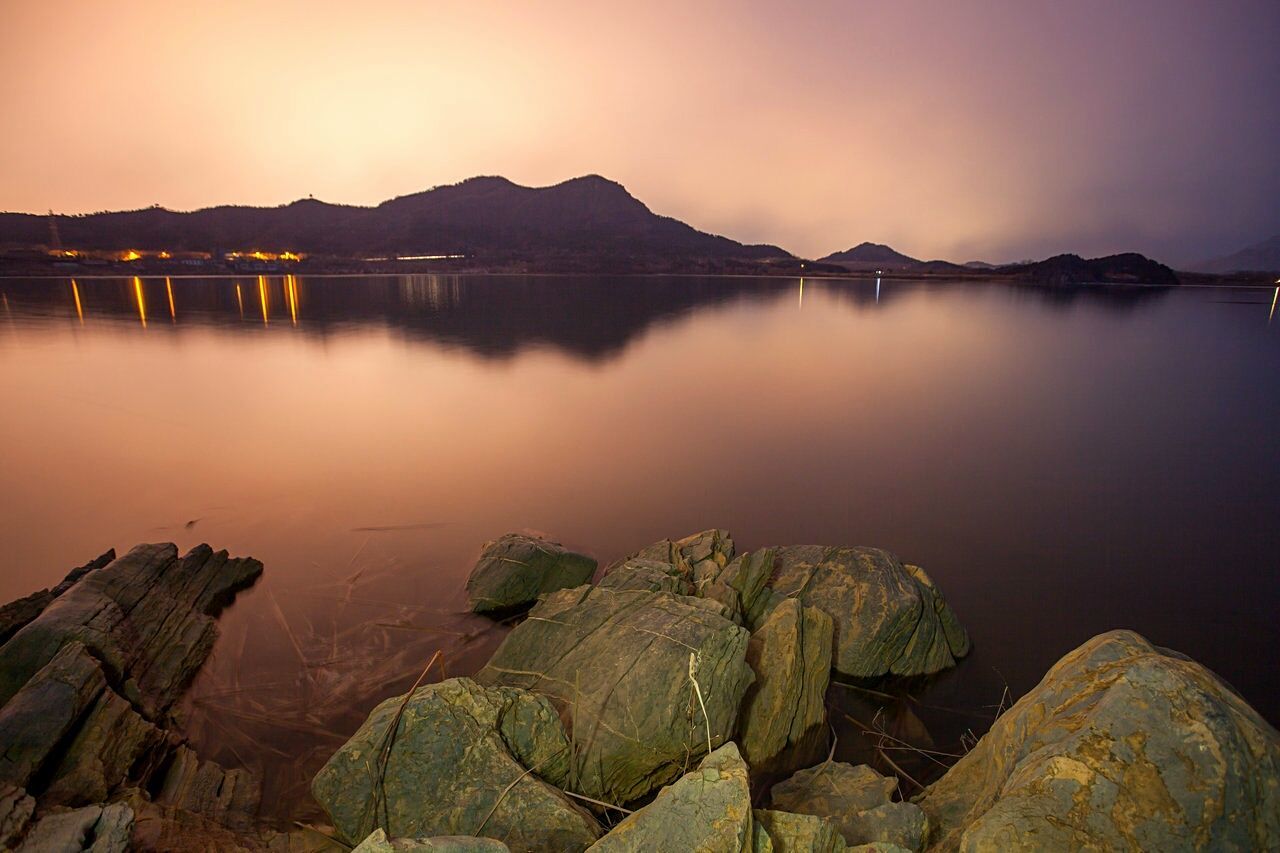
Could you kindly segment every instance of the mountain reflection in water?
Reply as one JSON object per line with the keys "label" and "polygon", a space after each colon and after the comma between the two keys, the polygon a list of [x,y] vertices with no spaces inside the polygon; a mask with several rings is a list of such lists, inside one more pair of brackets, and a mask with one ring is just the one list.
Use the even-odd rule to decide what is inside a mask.
{"label": "mountain reflection in water", "polygon": [[[834,686],[830,699],[845,711],[875,700],[881,722],[906,739],[952,752],[987,726],[1004,692],[1025,693],[1057,658],[1101,630],[1129,626],[1216,669],[1271,721],[1280,720],[1280,691],[1272,672],[1280,523],[1280,323],[1268,324],[1272,290],[1020,287],[1004,283],[632,277],[281,277],[0,280],[0,544],[0,600],[48,586],[95,554],[145,541],[203,542],[264,560],[264,578],[222,616],[220,640],[187,705],[188,730],[203,755],[265,773],[267,809],[280,819],[310,816],[305,783],[376,702],[408,687],[438,649],[450,675],[475,671],[505,630],[464,613],[463,582],[482,542],[510,530],[537,529],[608,562],[662,537],[727,526],[742,549],[793,542],[883,545],[927,569],[973,636],[976,652],[957,668],[893,700]],[[842,758],[872,758],[845,717],[834,713]]]}

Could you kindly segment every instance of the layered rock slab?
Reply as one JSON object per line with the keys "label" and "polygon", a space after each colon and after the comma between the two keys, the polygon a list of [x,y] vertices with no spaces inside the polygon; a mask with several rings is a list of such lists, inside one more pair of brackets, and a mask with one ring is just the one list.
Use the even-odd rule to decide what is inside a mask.
{"label": "layered rock slab", "polygon": [[420,838],[445,835],[473,835],[501,840],[513,850],[553,851],[586,849],[600,834],[594,820],[559,790],[568,775],[571,749],[565,730],[549,700],[521,689],[481,686],[468,678],[454,678],[381,703],[314,779],[311,792],[330,817],[340,836],[350,844],[358,843],[379,827],[393,838]]}
{"label": "layered rock slab", "polygon": [[570,783],[580,793],[617,804],[633,801],[670,782],[701,756],[730,740],[735,733],[741,701],[754,676],[746,661],[749,632],[723,615],[723,609],[713,602],[664,592],[583,587],[547,595],[530,613],[528,619],[513,630],[477,676],[479,683],[525,688],[550,697],[562,711],[571,730],[575,750]]}
{"label": "layered rock slab", "polygon": [[0,648],[0,705],[4,704],[69,641],[80,641],[118,685],[117,691],[149,719],[157,719],[177,701],[211,651],[217,633],[214,617],[236,592],[251,584],[262,572],[262,563],[251,558],[230,558],[225,551],[214,552],[208,545],[197,546],[180,559],[175,545],[169,543],[138,546],[109,565],[84,576]]}
{"label": "layered rock slab", "polygon": [[1226,684],[1201,665],[1127,630],[1098,635],[1060,660],[1033,689],[1003,714],[972,750],[916,799],[937,827],[933,849],[976,851],[1018,849],[1280,850],[1280,735]]}

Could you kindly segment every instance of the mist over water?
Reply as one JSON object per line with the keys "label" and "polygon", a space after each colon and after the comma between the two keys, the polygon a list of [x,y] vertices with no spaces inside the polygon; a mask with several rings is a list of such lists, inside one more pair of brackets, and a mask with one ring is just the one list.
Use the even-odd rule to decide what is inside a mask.
{"label": "mist over water", "polygon": [[972,635],[975,654],[924,688],[937,703],[974,710],[1028,690],[1057,658],[1099,631],[1128,626],[1215,669],[1271,722],[1280,721],[1280,690],[1274,676],[1275,615],[1280,604],[1280,333],[1271,290],[1049,289],[995,284],[661,278],[455,277],[309,278],[0,280],[0,529],[2,601],[57,583],[67,570],[106,550],[148,541],[204,542],[264,561],[265,577],[221,618],[222,638],[187,710],[203,754],[266,762],[269,794],[299,797],[298,784],[382,699],[404,689],[439,648],[452,675],[477,669],[502,633],[466,613],[462,585],[482,542],[512,530],[537,530],[608,563],[654,540],[715,526],[730,528],[741,550],[792,542],[883,546],[928,570]]}

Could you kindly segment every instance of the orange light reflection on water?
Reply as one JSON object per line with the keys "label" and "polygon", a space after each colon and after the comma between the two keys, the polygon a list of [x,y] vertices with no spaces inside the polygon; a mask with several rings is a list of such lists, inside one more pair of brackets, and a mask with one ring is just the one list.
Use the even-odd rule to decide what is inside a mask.
{"label": "orange light reflection on water", "polygon": [[170,278],[167,276],[165,280],[171,319],[176,321],[176,313],[173,293]]}
{"label": "orange light reflection on water", "polygon": [[235,287],[237,302],[239,310],[240,319],[244,320],[244,310],[242,292],[240,284],[236,283]]}
{"label": "orange light reflection on water", "polygon": [[142,325],[145,329],[147,323],[145,301],[140,277],[133,277],[135,295],[137,303],[139,316]]}
{"label": "orange light reflection on water", "polygon": [[82,306],[78,288],[76,281],[72,278],[71,282],[75,307],[77,315],[80,325],[84,326],[84,320]]}
{"label": "orange light reflection on water", "polygon": [[298,301],[297,284],[295,276],[288,274],[285,278],[285,289],[291,317],[292,325],[297,326],[298,322]]}
{"label": "orange light reflection on water", "polygon": [[262,315],[264,326],[269,325],[268,293],[267,293],[265,276],[258,276],[258,286]]}

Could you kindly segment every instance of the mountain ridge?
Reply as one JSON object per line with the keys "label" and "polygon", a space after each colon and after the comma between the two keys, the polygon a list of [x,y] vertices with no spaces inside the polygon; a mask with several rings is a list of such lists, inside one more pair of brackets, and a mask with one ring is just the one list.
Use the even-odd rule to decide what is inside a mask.
{"label": "mountain ridge", "polygon": [[[499,176],[481,176],[390,199],[373,206],[343,205],[307,198],[272,207],[225,205],[180,212],[159,207],[71,216],[53,215],[62,244],[73,249],[171,251],[257,250],[348,257],[407,254],[459,254],[495,260],[527,255],[745,259],[793,258],[777,246],[744,244],[723,236],[704,232],[676,219],[655,213],[618,183],[592,173],[545,187],[526,187]],[[0,244],[43,248],[49,241],[49,216],[0,212]]]}

